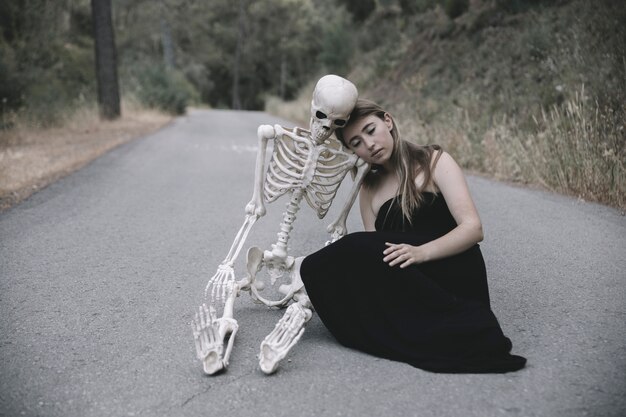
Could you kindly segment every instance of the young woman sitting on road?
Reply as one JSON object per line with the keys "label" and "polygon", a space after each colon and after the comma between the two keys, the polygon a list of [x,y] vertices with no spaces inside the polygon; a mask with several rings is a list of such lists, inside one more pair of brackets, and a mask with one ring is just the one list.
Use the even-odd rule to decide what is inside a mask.
{"label": "young woman sitting on road", "polygon": [[436,145],[419,146],[400,138],[396,124],[391,115],[373,102],[360,99],[351,114],[348,124],[336,132],[341,141],[371,166],[359,193],[361,215],[365,231],[350,234],[304,259],[300,273],[310,299],[321,320],[341,344],[378,356],[408,363],[416,367],[435,372],[467,373],[510,372],[524,367],[527,359],[511,354],[511,341],[504,335],[491,309],[484,261],[478,244],[483,238],[482,225],[461,169],[451,156]]}

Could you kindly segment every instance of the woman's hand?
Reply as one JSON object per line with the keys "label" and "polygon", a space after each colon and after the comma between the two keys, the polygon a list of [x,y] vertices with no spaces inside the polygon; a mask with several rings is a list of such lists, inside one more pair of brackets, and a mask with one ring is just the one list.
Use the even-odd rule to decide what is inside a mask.
{"label": "woman's hand", "polygon": [[404,268],[412,264],[418,264],[428,261],[426,252],[422,246],[414,246],[407,244],[395,244],[386,242],[387,247],[383,252],[384,256],[383,261],[389,263],[389,266],[394,266],[400,263],[400,268]]}

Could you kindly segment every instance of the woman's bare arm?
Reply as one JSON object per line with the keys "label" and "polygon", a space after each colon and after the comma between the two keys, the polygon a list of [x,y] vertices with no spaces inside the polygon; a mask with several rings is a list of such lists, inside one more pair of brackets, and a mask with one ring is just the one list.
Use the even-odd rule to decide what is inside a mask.
{"label": "woman's bare arm", "polygon": [[401,269],[414,263],[421,263],[447,257],[463,252],[483,239],[482,225],[479,216],[472,199],[462,170],[450,155],[443,152],[433,171],[433,181],[444,197],[452,215],[457,223],[456,227],[444,236],[420,246],[413,246],[406,244],[399,244],[387,243],[388,248],[383,252],[385,261],[391,266],[400,264]]}
{"label": "woman's bare arm", "polygon": [[365,231],[375,231],[375,223],[376,217],[373,211],[372,204],[372,194],[369,190],[362,186],[359,193],[359,204],[361,216]]}

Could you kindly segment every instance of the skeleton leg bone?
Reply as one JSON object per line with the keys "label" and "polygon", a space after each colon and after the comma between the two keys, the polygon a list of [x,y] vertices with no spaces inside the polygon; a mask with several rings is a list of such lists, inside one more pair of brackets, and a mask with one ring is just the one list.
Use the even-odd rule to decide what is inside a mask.
{"label": "skeleton leg bone", "polygon": [[[274,329],[263,341],[260,348],[259,363],[261,368],[264,373],[269,374],[275,372],[278,367],[279,363],[288,353],[293,346],[298,342],[304,331],[304,324],[309,321],[312,315],[312,306],[308,297],[304,291],[302,282],[299,273],[300,264],[304,258],[301,257],[296,259],[292,273],[292,283],[289,288],[283,288],[281,292],[294,293],[293,297],[296,302],[292,303],[287,309],[283,317],[279,320]],[[293,290],[298,287],[297,291]]]}

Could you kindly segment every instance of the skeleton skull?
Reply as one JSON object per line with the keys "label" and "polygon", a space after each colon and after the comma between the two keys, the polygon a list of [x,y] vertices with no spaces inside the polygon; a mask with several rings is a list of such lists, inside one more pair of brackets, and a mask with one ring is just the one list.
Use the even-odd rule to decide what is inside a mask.
{"label": "skeleton skull", "polygon": [[312,138],[316,143],[320,143],[325,140],[334,132],[335,128],[339,128],[345,125],[354,106],[358,97],[358,92],[355,86],[349,81],[341,77],[334,75],[326,75],[317,82],[313,95],[311,106],[311,118],[310,125]]}

